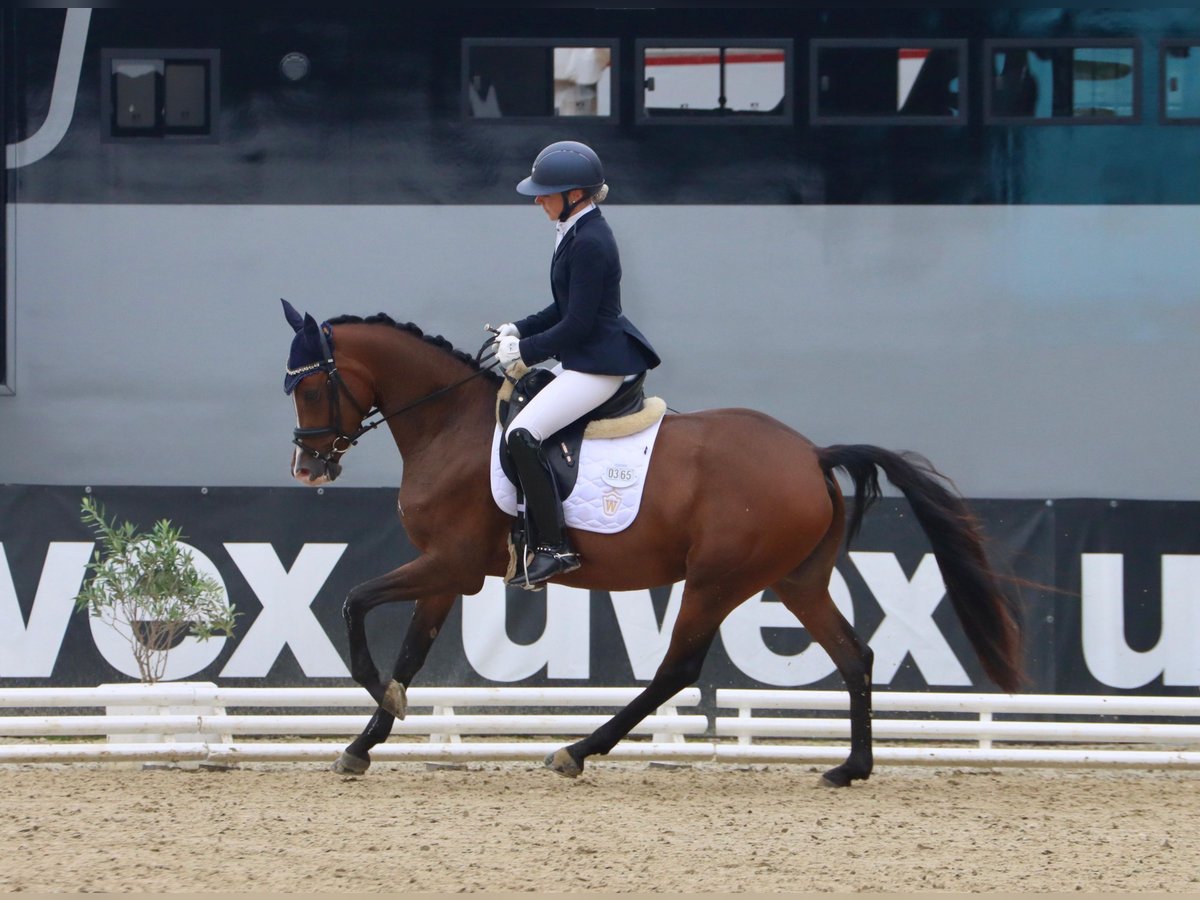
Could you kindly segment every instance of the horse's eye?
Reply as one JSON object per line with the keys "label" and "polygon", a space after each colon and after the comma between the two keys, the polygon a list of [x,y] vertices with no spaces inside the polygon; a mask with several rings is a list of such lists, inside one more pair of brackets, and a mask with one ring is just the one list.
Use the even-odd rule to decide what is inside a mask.
{"label": "horse's eye", "polygon": [[307,389],[303,392],[305,401],[314,402],[319,400],[321,396],[321,388],[314,388],[312,389]]}

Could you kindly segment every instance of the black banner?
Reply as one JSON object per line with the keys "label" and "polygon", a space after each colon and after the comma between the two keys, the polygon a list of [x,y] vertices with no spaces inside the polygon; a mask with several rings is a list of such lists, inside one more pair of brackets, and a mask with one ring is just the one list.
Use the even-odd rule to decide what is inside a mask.
{"label": "black banner", "polygon": [[[1200,502],[972,501],[990,539],[989,556],[1020,593],[1026,616],[1026,663],[1030,692],[1194,694],[1200,683]],[[229,686],[350,684],[341,603],[352,586],[405,563],[416,555],[399,524],[393,489],[363,489],[106,487],[93,492],[112,515],[147,529],[163,517],[180,526],[200,568],[219,577],[240,615],[232,639],[187,640],[171,651],[167,678],[209,680]],[[481,593],[458,602],[416,685],[633,685],[649,681],[663,653],[680,598],[680,585],[615,594],[555,587],[533,595],[490,579]],[[137,678],[129,648],[112,629],[73,608],[94,543],[78,514],[83,487],[0,486],[0,685],[90,685]],[[869,514],[862,533],[837,566],[830,593],[875,652],[875,687],[880,690],[991,690],[948,604],[928,545],[904,500],[887,498]],[[829,659],[770,593],[748,600],[725,621],[700,678],[706,694],[717,687],[842,687]],[[400,645],[412,606],[401,602],[368,615],[371,648],[381,669],[389,669]]]}

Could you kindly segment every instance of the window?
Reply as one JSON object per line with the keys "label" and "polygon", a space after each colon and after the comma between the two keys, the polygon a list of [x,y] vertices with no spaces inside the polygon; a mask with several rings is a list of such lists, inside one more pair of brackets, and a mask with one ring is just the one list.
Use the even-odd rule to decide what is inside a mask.
{"label": "window", "polygon": [[792,42],[788,40],[740,40],[733,42],[694,40],[641,40],[635,45],[641,77],[638,95],[638,120],[647,123],[740,123],[789,124],[792,120]]}
{"label": "window", "polygon": [[109,50],[102,51],[102,86],[107,138],[113,139],[133,139],[185,137],[216,140],[217,131],[219,51],[157,50]]}
{"label": "window", "polygon": [[966,123],[966,42],[954,40],[813,40],[811,56],[811,117],[813,124],[919,124],[952,125]]}
{"label": "window", "polygon": [[1164,42],[1162,49],[1162,115],[1165,121],[1172,123],[1200,124],[1200,40],[1189,42]]}
{"label": "window", "polygon": [[615,41],[597,40],[583,41],[527,39],[467,39],[463,41],[464,115],[473,119],[528,119],[564,116],[612,120],[616,114],[614,65],[617,57]]}
{"label": "window", "polygon": [[1139,54],[1137,45],[1131,41],[1097,41],[992,41],[985,45],[986,84],[985,95],[989,120],[1003,122],[1096,124],[1133,122],[1139,117]]}

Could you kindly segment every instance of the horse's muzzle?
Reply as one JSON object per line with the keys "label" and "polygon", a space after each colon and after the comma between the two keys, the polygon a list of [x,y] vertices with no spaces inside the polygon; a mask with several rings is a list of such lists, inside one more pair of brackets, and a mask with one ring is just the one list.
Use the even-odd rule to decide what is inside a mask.
{"label": "horse's muzzle", "polygon": [[326,460],[316,457],[300,455],[293,468],[293,475],[298,481],[313,486],[334,482],[343,470],[341,464],[332,460]]}

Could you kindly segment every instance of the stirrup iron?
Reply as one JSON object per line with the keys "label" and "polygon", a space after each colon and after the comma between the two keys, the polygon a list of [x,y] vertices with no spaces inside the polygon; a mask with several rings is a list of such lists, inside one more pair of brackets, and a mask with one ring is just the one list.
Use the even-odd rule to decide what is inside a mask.
{"label": "stirrup iron", "polygon": [[[577,552],[571,550],[569,546],[564,545],[560,547],[539,547],[534,551],[526,554],[522,572],[524,580],[521,587],[527,590],[535,591],[543,589],[547,582],[561,575],[565,575],[578,569],[581,563]],[[537,574],[537,581],[531,581],[529,567],[531,560],[536,560],[539,556],[553,560],[554,567],[550,570]]]}

